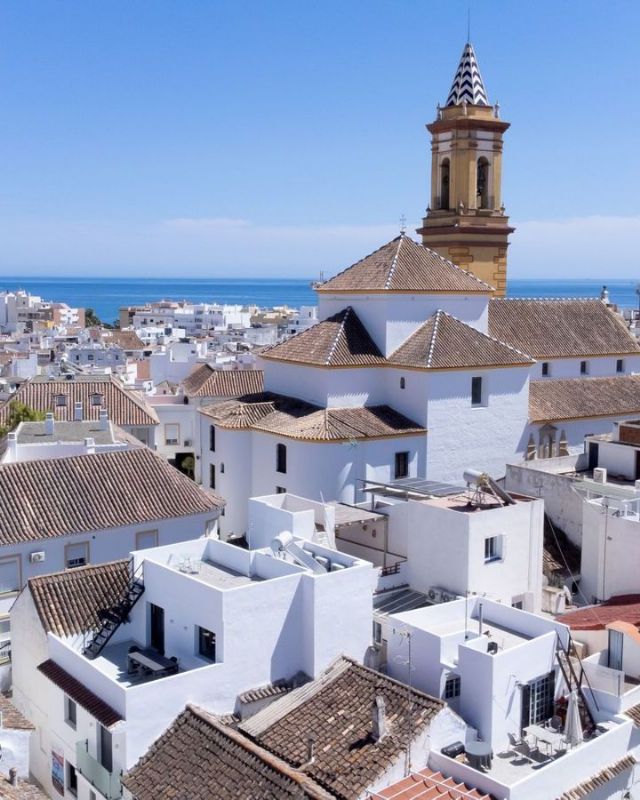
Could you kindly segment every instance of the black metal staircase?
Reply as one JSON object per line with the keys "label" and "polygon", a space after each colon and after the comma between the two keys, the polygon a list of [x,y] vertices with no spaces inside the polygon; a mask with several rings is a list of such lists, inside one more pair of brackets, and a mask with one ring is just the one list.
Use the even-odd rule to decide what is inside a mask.
{"label": "black metal staircase", "polygon": [[83,649],[83,654],[90,659],[94,659],[99,655],[115,633],[122,624],[129,621],[129,614],[144,592],[143,572],[143,562],[134,572],[133,565],[133,558],[129,563],[129,578],[126,585],[119,595],[114,598],[113,605],[98,611],[98,617],[101,623],[96,630],[89,633],[90,637]]}
{"label": "black metal staircase", "polygon": [[565,683],[569,692],[577,689],[581,721],[584,729],[592,728],[596,724],[584,691],[585,684],[590,691],[590,701],[598,708],[589,680],[579,657],[572,638],[570,634],[566,647],[563,643],[559,635],[556,635],[556,657]]}

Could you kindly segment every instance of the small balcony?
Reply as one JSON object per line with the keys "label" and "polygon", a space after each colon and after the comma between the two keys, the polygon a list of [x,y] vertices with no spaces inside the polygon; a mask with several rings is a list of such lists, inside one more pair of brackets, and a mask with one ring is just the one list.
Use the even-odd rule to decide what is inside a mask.
{"label": "small balcony", "polygon": [[99,793],[109,800],[116,800],[121,797],[121,780],[120,775],[109,771],[95,758],[88,751],[88,740],[82,740],[76,743],[76,769]]}

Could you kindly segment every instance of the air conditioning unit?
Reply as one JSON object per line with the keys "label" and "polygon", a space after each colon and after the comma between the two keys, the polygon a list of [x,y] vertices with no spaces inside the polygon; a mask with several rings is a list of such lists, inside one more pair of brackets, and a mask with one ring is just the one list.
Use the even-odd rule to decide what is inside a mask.
{"label": "air conditioning unit", "polygon": [[448,602],[452,600],[456,599],[456,595],[441,588],[437,587],[433,587],[429,589],[428,593],[429,600],[434,603],[441,603]]}
{"label": "air conditioning unit", "polygon": [[45,561],[45,551],[38,551],[30,554],[29,559],[31,563],[39,563]]}
{"label": "air conditioning unit", "polygon": [[594,468],[593,473],[593,480],[598,483],[605,484],[607,481],[607,468]]}

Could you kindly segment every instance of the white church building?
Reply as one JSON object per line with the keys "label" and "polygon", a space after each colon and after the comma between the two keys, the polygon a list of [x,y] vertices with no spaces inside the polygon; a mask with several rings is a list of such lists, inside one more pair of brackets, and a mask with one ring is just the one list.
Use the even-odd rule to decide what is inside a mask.
{"label": "white church building", "polygon": [[203,484],[228,500],[222,533],[245,533],[248,498],[286,491],[315,499],[360,503],[363,479],[386,482],[411,476],[460,483],[464,469],[471,466],[502,477],[507,461],[549,457],[582,450],[584,435],[608,432],[614,420],[638,416],[640,404],[640,346],[619,316],[601,300],[525,300],[504,298],[509,225],[500,196],[502,133],[509,127],[489,103],[472,47],[466,46],[448,101],[431,126],[433,159],[430,203],[418,243],[404,233],[317,287],[319,323],[261,354],[265,391],[199,409]]}

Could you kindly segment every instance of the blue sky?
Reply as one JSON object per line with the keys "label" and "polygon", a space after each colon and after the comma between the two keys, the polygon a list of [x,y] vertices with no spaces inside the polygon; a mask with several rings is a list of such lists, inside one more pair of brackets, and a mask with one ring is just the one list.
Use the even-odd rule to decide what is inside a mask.
{"label": "blue sky", "polygon": [[472,37],[491,102],[500,101],[502,116],[513,124],[506,136],[504,200],[517,229],[510,252],[510,274],[519,277],[638,277],[637,241],[640,237],[637,58],[640,4],[634,1],[502,0],[338,0],[310,1],[223,0],[5,0],[0,5],[0,94],[2,101],[0,192],[0,269],[7,274],[74,275],[315,276],[321,268],[330,275],[396,235],[401,213],[416,226],[427,203],[429,148],[424,124],[433,119],[437,101],[444,102],[466,37],[467,9],[470,5]]}

